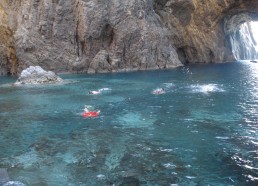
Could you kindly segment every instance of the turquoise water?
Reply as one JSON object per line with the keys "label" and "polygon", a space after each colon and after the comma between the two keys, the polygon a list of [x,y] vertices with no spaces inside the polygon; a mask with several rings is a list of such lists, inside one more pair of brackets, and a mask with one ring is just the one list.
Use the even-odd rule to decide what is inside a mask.
{"label": "turquoise water", "polygon": [[[5,77],[0,77],[0,168],[7,168],[11,180],[20,181],[28,185],[39,186],[43,185],[56,186],[113,185],[117,186],[138,185],[149,185],[153,186],[166,185],[210,185],[214,186],[231,185],[258,185],[258,64],[244,62],[208,65],[195,65],[170,70],[111,74],[83,75],[63,75],[62,78],[73,81],[67,84],[59,85],[13,87],[7,84],[15,82],[15,78]],[[81,114],[85,105],[102,112],[98,118],[83,118]],[[96,90],[101,88],[111,88],[98,95],[88,95],[89,90]],[[164,88],[167,93],[158,95],[151,94],[156,88]]]}

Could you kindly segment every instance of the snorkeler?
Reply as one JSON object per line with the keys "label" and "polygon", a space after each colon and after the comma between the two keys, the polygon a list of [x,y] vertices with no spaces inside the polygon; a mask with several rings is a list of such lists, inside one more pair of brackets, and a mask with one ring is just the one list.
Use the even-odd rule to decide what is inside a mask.
{"label": "snorkeler", "polygon": [[158,88],[154,90],[153,89],[152,94],[157,94],[155,95],[161,94],[165,94],[166,93],[164,89],[165,88]]}
{"label": "snorkeler", "polygon": [[100,94],[104,91],[112,90],[109,88],[102,88],[98,90],[89,91],[89,94],[95,95]]}
{"label": "snorkeler", "polygon": [[97,90],[99,91],[89,91],[89,95],[90,94],[96,95],[101,93],[101,91]]}
{"label": "snorkeler", "polygon": [[99,116],[100,112],[100,110],[95,111],[91,111],[87,108],[89,107],[84,106],[86,107],[82,110],[84,111],[82,114],[83,117],[95,117]]}

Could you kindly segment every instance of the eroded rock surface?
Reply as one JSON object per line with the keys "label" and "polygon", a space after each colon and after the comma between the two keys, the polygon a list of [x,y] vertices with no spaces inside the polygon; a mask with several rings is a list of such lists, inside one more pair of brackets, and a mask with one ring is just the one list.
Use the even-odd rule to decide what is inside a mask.
{"label": "eroded rock surface", "polygon": [[13,32],[8,25],[8,16],[4,9],[1,5],[1,2],[0,4],[0,75],[15,74],[17,71],[17,61],[16,56],[15,45],[14,41]]}
{"label": "eroded rock surface", "polygon": [[[156,10],[162,19],[163,24],[167,26],[170,31],[170,35],[169,36],[177,49],[180,61],[184,63],[215,63],[231,61],[235,61],[236,59],[232,52],[232,46],[229,38],[235,31],[239,30],[240,25],[246,21],[254,20],[258,20],[258,0],[243,1],[231,0],[175,0],[155,0],[156,4]],[[228,24],[228,20],[231,20],[231,24]],[[238,19],[231,19],[236,16]],[[229,28],[231,31],[227,32]]]}
{"label": "eroded rock surface", "polygon": [[[21,1],[18,11],[17,18],[17,24],[15,34],[16,53],[19,60],[19,71],[31,65],[40,65],[45,69],[52,70],[56,72],[96,72],[125,71],[133,69],[139,70],[163,68],[174,67],[181,65],[173,45],[167,38],[167,30],[162,24],[158,15],[154,12],[152,0],[143,1],[135,0],[120,1],[114,0],[107,1],[103,0],[99,1],[65,0],[54,1],[50,0],[30,0],[26,1]],[[108,62],[103,61],[103,51],[105,51],[105,58],[107,58]],[[96,70],[95,67],[101,67]]]}
{"label": "eroded rock surface", "polygon": [[[230,20],[233,16],[244,13],[254,20],[258,20],[258,0],[243,1],[233,0],[143,0],[128,0],[124,1],[114,0],[23,0],[1,0],[0,4],[8,18],[5,22],[13,34],[9,34],[7,38],[14,38],[14,50],[17,58],[18,68],[12,68],[14,72],[19,72],[31,65],[40,65],[45,69],[57,72],[88,73],[125,71],[134,70],[157,69],[176,67],[186,63],[210,63],[232,61],[236,59],[231,50],[230,33],[224,30],[227,26],[237,29],[242,22],[234,20],[232,25],[228,25],[225,20]],[[1,70],[11,71],[4,67],[0,67]],[[6,60],[7,66],[11,64],[10,60]]]}
{"label": "eroded rock surface", "polygon": [[40,66],[30,66],[30,67],[22,71],[20,76],[16,82],[15,85],[30,84],[53,84],[62,82],[63,80],[59,77],[53,72],[51,71],[47,71],[43,70]]}

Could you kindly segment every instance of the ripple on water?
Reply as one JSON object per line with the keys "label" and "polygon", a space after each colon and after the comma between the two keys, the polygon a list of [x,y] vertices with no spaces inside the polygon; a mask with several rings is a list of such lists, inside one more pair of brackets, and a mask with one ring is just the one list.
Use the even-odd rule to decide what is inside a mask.
{"label": "ripple on water", "polygon": [[129,112],[127,113],[122,115],[117,118],[118,123],[123,127],[126,128],[143,128],[147,127],[149,128],[153,126],[154,120],[147,118],[143,118],[141,115],[141,114],[134,112]]}
{"label": "ripple on water", "polygon": [[[123,74],[81,75],[71,75],[78,83],[56,86],[20,87],[0,86],[0,166],[7,168],[11,180],[17,180],[29,185],[121,185],[257,185],[258,171],[257,105],[258,101],[257,76],[257,69],[247,68],[236,63],[224,65],[207,65],[189,67],[190,73],[183,73],[180,69],[158,72],[145,72]],[[82,119],[79,113],[85,104],[101,110],[101,116],[93,120],[89,119]],[[104,87],[111,87],[113,91],[108,91],[102,94],[94,96],[88,94],[88,90],[97,90]],[[149,92],[156,87],[162,87],[169,93],[162,96],[153,96]],[[13,82],[0,79],[0,84]]]}
{"label": "ripple on water", "polygon": [[221,136],[216,136],[217,139],[226,140],[230,139],[230,137],[226,137],[225,135],[225,137]]}
{"label": "ripple on water", "polygon": [[123,101],[126,99],[124,97],[120,96],[105,96],[98,99],[102,100],[104,102],[114,103],[118,103]]}

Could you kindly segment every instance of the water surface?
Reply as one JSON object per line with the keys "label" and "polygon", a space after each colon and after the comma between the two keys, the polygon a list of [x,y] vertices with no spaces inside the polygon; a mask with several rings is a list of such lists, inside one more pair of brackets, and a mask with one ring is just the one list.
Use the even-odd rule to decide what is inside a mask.
{"label": "water surface", "polygon": [[[235,63],[208,65],[193,65],[165,71],[155,71],[109,74],[85,75],[62,75],[64,79],[76,81],[72,83],[62,85],[28,86],[14,87],[7,84],[14,82],[16,78],[0,77],[0,168],[7,168],[11,179],[23,182],[28,185],[67,185],[71,186],[84,185],[191,185],[258,185],[258,179],[258,109],[258,65],[253,63],[239,62]],[[85,104],[102,112],[98,118],[83,118],[81,114]],[[102,88],[111,88],[99,95],[88,95],[89,90],[96,90]],[[167,93],[158,95],[151,94],[156,88],[163,88]]]}

